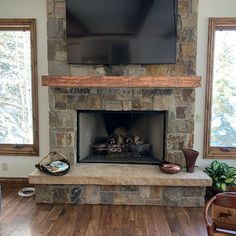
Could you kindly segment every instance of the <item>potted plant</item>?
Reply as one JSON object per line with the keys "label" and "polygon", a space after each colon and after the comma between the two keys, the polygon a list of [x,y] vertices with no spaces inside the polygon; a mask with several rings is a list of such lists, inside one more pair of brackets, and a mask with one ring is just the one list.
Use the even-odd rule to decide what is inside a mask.
{"label": "potted plant", "polygon": [[224,163],[216,160],[211,163],[211,166],[206,168],[205,171],[212,179],[212,189],[214,193],[229,191],[229,188],[233,186],[236,186],[236,168],[234,167],[229,166],[225,163]]}

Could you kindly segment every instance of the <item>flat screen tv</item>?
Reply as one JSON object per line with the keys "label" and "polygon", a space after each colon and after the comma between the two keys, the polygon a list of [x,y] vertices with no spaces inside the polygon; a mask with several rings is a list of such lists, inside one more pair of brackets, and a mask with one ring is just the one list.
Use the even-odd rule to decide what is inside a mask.
{"label": "flat screen tv", "polygon": [[167,64],[176,62],[176,38],[177,16],[177,0],[66,0],[66,17],[67,41],[68,63],[75,64],[105,64],[109,65],[116,64]]}

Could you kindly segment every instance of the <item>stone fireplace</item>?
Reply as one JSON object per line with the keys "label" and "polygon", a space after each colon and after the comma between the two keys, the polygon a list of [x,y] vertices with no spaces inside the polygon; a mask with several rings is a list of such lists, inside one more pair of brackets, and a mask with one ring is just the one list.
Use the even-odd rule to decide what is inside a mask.
{"label": "stone fireplace", "polygon": [[77,137],[77,133],[82,128],[78,124],[77,113],[97,113],[111,112],[126,113],[138,112],[142,114],[149,113],[165,113],[165,150],[162,155],[164,160],[179,163],[184,167],[185,163],[182,150],[185,147],[192,148],[193,144],[194,120],[194,106],[195,88],[169,88],[163,89],[155,88],[151,89],[145,88],[138,88],[108,89],[54,87],[50,88],[50,144],[51,150],[61,152],[67,156],[72,165],[71,171],[64,176],[58,177],[53,177],[40,173],[37,169],[30,177],[30,183],[36,184],[36,202],[45,203],[101,204],[142,205],[154,205],[183,206],[196,207],[205,205],[205,187],[211,185],[211,179],[199,169],[195,167],[195,172],[191,174],[185,172],[185,168],[180,174],[172,175],[165,174],[160,171],[157,165],[129,164],[125,164],[115,163],[111,164],[97,163],[81,163],[77,164],[77,156],[80,152]]}
{"label": "stone fireplace", "polygon": [[56,88],[50,88],[50,103],[50,146],[52,151],[59,151],[69,157],[71,163],[76,163],[77,154],[81,151],[77,149],[77,132],[79,132],[77,125],[77,110],[86,112],[90,111],[93,112],[97,111],[110,112],[140,112],[144,113],[155,112],[166,112],[166,121],[165,154],[161,155],[163,160],[179,163],[184,166],[185,162],[182,150],[185,147],[192,148],[193,142],[194,120],[194,97],[195,93],[194,89],[100,89],[96,89]]}
{"label": "stone fireplace", "polygon": [[69,81],[70,77],[87,76],[87,79],[97,77],[97,83],[92,86],[74,86],[63,79],[64,86],[50,85],[49,90],[49,121],[50,149],[65,154],[74,167],[69,174],[58,179],[48,177],[38,172],[34,172],[30,177],[31,183],[36,184],[36,202],[66,202],[70,203],[152,205],[199,206],[204,205],[205,186],[211,185],[210,179],[199,170],[192,174],[181,173],[177,176],[167,176],[162,174],[156,166],[146,165],[130,165],[133,167],[117,164],[94,164],[80,163],[76,166],[77,156],[81,155],[81,146],[77,144],[83,128],[78,124],[77,111],[82,113],[103,112],[132,113],[136,112],[145,113],[164,113],[165,121],[162,125],[166,128],[163,134],[161,159],[185,165],[182,148],[193,148],[194,122],[195,86],[183,87],[174,80],[171,86],[141,86],[131,82],[134,86],[126,87],[121,84],[117,87],[101,86],[98,78],[105,76],[113,76],[115,85],[119,77],[140,76],[144,77],[149,76],[167,76],[171,77],[192,76],[196,75],[197,19],[198,0],[178,0],[178,9],[177,50],[177,64],[149,65],[104,65],[96,66],[67,64],[67,56],[65,30],[65,0],[47,0],[48,30],[48,60],[49,78],[55,76],[67,76]]}

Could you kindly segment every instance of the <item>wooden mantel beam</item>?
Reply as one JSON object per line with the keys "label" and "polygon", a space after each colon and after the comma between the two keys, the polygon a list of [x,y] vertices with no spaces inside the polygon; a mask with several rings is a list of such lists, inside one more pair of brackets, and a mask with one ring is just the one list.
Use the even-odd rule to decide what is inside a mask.
{"label": "wooden mantel beam", "polygon": [[201,76],[42,76],[42,85],[52,87],[83,87],[112,88],[193,88],[201,86]]}

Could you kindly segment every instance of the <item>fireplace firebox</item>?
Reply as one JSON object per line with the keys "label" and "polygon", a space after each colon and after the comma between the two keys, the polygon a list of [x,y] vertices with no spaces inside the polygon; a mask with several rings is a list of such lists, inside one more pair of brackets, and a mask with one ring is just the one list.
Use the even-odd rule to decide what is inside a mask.
{"label": "fireplace firebox", "polygon": [[77,125],[78,129],[77,136],[77,162],[88,163],[118,163],[141,164],[160,164],[164,162],[166,143],[166,129],[167,111],[161,111],[103,111],[77,111]]}

